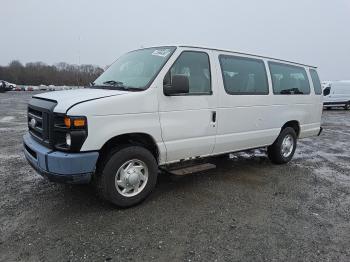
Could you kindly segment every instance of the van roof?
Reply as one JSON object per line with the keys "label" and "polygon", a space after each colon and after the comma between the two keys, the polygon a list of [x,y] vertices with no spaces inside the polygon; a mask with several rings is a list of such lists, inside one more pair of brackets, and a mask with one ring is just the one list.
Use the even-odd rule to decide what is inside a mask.
{"label": "van roof", "polygon": [[341,83],[350,84],[350,80],[340,80],[336,81],[333,82],[336,82]]}
{"label": "van roof", "polygon": [[349,88],[350,88],[350,80],[340,80],[338,81],[334,81],[330,84],[334,87],[335,86],[343,86]]}
{"label": "van roof", "polygon": [[295,62],[286,60],[278,59],[270,57],[258,55],[246,53],[233,51],[221,49],[204,47],[197,46],[183,45],[178,45],[178,47],[193,48],[203,49],[210,50],[226,52],[243,55],[248,55],[265,59],[269,59],[277,61],[290,63],[303,66],[314,68],[318,68],[315,66],[309,65]]}

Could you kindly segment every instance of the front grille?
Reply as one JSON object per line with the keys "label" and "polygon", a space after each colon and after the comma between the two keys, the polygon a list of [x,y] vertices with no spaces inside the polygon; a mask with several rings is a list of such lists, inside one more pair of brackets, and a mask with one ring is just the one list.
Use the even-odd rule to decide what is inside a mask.
{"label": "front grille", "polygon": [[28,126],[30,134],[40,143],[48,147],[51,147],[51,134],[53,119],[53,109],[56,105],[56,102],[52,101],[33,98],[28,105]]}
{"label": "front grille", "polygon": [[29,131],[38,138],[43,140],[47,140],[48,138],[48,130],[47,126],[48,120],[47,122],[48,115],[47,113],[34,109],[29,106],[28,109],[28,123]]}

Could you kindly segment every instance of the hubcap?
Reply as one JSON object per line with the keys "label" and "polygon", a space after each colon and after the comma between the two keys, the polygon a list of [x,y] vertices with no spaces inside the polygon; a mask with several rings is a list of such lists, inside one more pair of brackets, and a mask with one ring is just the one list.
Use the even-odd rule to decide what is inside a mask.
{"label": "hubcap", "polygon": [[116,174],[115,179],[115,186],[118,192],[122,195],[126,197],[130,197],[134,196],[138,194],[143,190],[147,183],[148,177],[148,169],[145,163],[140,160],[134,159],[126,162],[119,168]]}
{"label": "hubcap", "polygon": [[294,140],[292,136],[291,135],[287,135],[283,140],[281,148],[282,155],[286,158],[289,157],[293,150],[294,146]]}

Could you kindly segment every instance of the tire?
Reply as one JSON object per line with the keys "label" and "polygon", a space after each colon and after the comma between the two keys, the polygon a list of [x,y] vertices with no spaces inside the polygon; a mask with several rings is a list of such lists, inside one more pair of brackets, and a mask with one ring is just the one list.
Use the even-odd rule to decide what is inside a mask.
{"label": "tire", "polygon": [[[290,127],[285,127],[281,132],[276,140],[272,145],[268,147],[268,156],[271,161],[272,162],[276,164],[284,164],[289,162],[292,158],[295,152],[297,141],[297,137],[296,133],[294,129]],[[290,145],[290,147],[287,146]]]}
{"label": "tire", "polygon": [[[98,192],[101,198],[110,202],[119,207],[130,207],[143,201],[151,193],[155,186],[157,181],[158,169],[157,161],[156,160],[150,151],[140,146],[127,146],[125,147],[113,150],[104,157],[97,169],[96,186]],[[135,187],[139,188],[135,191]]]}
{"label": "tire", "polygon": [[349,110],[350,108],[350,101],[349,101],[345,104],[344,108],[345,110]]}

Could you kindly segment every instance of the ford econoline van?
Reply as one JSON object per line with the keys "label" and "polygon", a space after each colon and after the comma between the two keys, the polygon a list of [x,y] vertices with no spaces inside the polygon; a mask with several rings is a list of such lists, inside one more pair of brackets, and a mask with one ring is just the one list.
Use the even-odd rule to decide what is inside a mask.
{"label": "ford econoline van", "polygon": [[324,100],[323,98],[323,103],[326,108],[329,109],[333,107],[342,107],[346,110],[350,109],[350,81],[336,81],[327,85],[323,90]]}
{"label": "ford econoline van", "polygon": [[124,207],[137,204],[148,196],[156,184],[159,166],[164,169],[192,159],[199,159],[248,149],[265,147],[272,162],[283,165],[291,160],[295,151],[298,139],[319,135],[321,131],[322,93],[320,81],[315,67],[266,57],[222,50],[185,46],[163,46],[142,49],[130,52],[122,56],[88,87],[78,90],[60,91],[34,95],[28,106],[28,132],[24,136],[24,152],[28,161],[35,170],[52,181],[71,183],[94,183],[102,197],[118,206]]}

